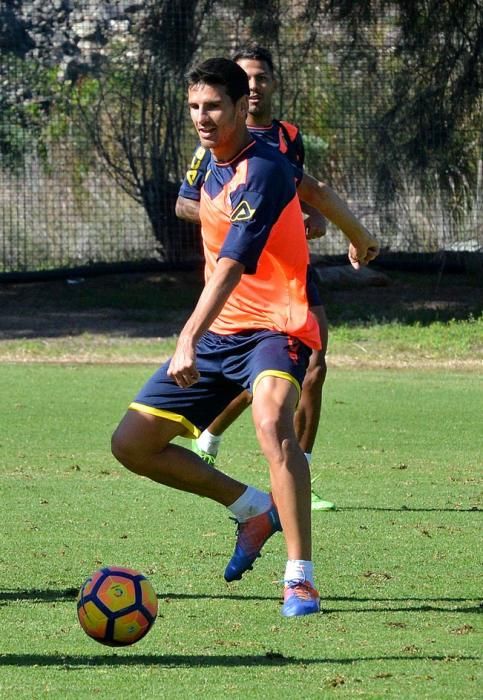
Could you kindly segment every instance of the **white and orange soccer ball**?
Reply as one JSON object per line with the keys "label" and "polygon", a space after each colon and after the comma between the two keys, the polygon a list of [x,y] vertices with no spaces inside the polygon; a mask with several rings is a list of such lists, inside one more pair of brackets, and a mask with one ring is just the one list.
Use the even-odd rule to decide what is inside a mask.
{"label": "white and orange soccer ball", "polygon": [[80,590],[77,601],[77,612],[79,621],[86,634],[100,643],[111,646],[125,646],[135,643],[145,636],[154,624],[157,615],[158,603],[156,594],[150,582],[142,573],[128,568],[109,566],[97,570],[85,581]]}

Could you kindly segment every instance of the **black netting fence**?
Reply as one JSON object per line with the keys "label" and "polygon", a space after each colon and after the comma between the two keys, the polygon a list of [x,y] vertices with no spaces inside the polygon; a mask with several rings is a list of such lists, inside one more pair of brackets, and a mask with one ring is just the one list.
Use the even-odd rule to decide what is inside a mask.
{"label": "black netting fence", "polygon": [[[198,231],[175,218],[174,207],[177,191],[197,139],[188,118],[183,75],[194,60],[231,53],[241,45],[254,40],[272,51],[279,80],[275,115],[298,123],[304,135],[308,172],[330,184],[390,252],[481,251],[483,246],[482,98],[481,88],[483,37],[482,8],[472,0],[429,2],[279,0],[257,1],[177,0],[134,2],[115,0],[15,0],[0,3],[0,274],[71,268],[89,265],[153,261],[178,266],[199,258]],[[330,255],[344,253],[347,244],[340,232],[331,227],[327,236],[311,245],[314,252]]]}

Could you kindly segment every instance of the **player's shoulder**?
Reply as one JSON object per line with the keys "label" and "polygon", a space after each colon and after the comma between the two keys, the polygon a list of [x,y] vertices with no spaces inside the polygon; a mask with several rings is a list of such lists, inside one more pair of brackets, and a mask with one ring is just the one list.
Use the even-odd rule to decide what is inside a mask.
{"label": "player's shoulder", "polygon": [[248,157],[251,165],[260,169],[272,169],[280,167],[280,164],[283,163],[283,168],[286,168],[285,158],[278,148],[275,148],[264,141],[255,138],[255,144]]}
{"label": "player's shoulder", "polygon": [[260,140],[257,139],[247,158],[247,185],[259,186],[260,181],[271,182],[273,186],[274,182],[286,181],[293,182],[293,169],[285,156],[277,149]]}
{"label": "player's shoulder", "polygon": [[194,180],[197,176],[199,172],[203,173],[206,169],[207,165],[211,159],[211,152],[200,144],[198,144],[194,150],[191,161],[188,168],[187,175],[187,180]]}
{"label": "player's shoulder", "polygon": [[294,123],[284,120],[274,119],[273,122],[275,124],[280,128],[281,128],[284,133],[288,137],[290,141],[294,141],[296,139],[300,136],[300,129],[298,125]]}
{"label": "player's shoulder", "polygon": [[198,144],[195,148],[192,156],[200,160],[202,160],[208,153],[209,155],[209,150],[205,148],[200,144]]}

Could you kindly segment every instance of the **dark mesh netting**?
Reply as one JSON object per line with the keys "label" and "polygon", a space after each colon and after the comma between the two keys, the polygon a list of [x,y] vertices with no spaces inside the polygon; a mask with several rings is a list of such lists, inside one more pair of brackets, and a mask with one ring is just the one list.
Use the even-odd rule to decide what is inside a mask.
{"label": "dark mesh netting", "polygon": [[[312,0],[267,2],[198,0],[145,2],[72,0],[16,0],[0,3],[0,273],[68,269],[89,265],[157,261],[174,267],[199,259],[198,231],[177,219],[173,211],[178,189],[197,139],[188,118],[184,74],[193,61],[215,55],[229,55],[241,45],[254,40],[272,51],[277,73],[276,116],[298,123],[304,135],[307,171],[331,185],[389,252],[481,251],[483,245],[481,132],[482,18],[477,2],[439,2],[435,14],[424,2],[319,2]],[[342,254],[348,246],[341,232],[331,225],[325,238],[311,244],[313,252],[329,255]]]}

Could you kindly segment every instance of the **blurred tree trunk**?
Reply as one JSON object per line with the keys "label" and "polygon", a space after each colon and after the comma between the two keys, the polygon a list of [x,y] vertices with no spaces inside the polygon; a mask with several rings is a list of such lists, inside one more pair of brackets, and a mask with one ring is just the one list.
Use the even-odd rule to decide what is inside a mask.
{"label": "blurred tree trunk", "polygon": [[77,103],[83,124],[107,170],[125,192],[144,207],[159,245],[160,254],[164,259],[179,260],[179,255],[186,255],[186,237],[191,241],[192,252],[197,253],[198,243],[192,227],[176,218],[174,208],[179,182],[185,166],[181,159],[186,110],[186,93],[184,83],[184,75],[198,46],[200,28],[205,14],[213,4],[213,0],[165,0],[149,3],[124,44],[111,47],[97,77],[87,78],[78,86]]}

